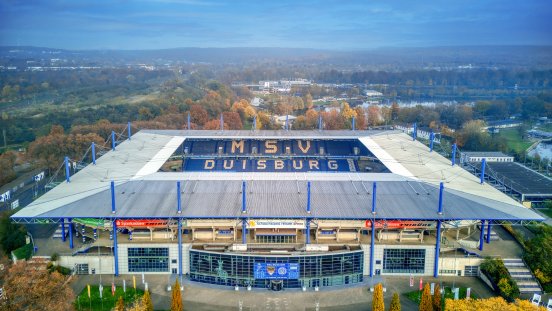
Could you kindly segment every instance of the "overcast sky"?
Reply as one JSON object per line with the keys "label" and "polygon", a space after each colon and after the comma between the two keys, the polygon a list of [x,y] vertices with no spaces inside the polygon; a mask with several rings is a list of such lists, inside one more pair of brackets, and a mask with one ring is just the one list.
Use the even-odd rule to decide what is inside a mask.
{"label": "overcast sky", "polygon": [[0,0],[0,45],[27,45],[73,49],[149,49],[183,47],[294,47],[351,50],[395,46],[505,45],[552,45],[552,0],[411,0],[317,1],[287,0],[266,1],[166,0],[106,1],[51,0],[45,1],[23,0],[19,1]]}

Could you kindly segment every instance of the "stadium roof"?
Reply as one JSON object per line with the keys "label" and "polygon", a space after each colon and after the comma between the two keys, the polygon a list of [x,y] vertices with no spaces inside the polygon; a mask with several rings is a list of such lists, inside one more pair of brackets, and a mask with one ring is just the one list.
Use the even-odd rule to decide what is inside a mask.
{"label": "stadium roof", "polygon": [[[116,187],[116,199],[117,213],[111,214],[111,197],[110,188],[59,208],[44,213],[39,217],[52,218],[66,217],[75,218],[97,217],[102,218],[171,218],[180,216],[186,218],[232,218],[247,217],[270,218],[301,218],[308,217],[330,219],[369,219],[373,217],[371,213],[372,199],[372,183],[364,180],[373,176],[360,179],[335,181],[318,180],[311,182],[311,213],[306,213],[307,199],[307,180],[247,180],[246,185],[246,214],[242,213],[242,181],[210,178],[187,181],[183,184],[181,197],[182,215],[177,214],[177,198],[175,181],[184,179],[186,174],[172,174],[173,181],[167,180],[137,180],[125,182]],[[444,199],[444,214],[438,215],[438,207],[439,191],[438,187],[417,181],[401,180],[393,181],[377,181],[376,219],[403,219],[416,220],[439,219],[447,220],[474,219],[515,220],[524,219],[537,220],[541,219],[529,210],[483,198],[471,196],[454,190],[445,190]]]}
{"label": "stadium roof", "polygon": [[513,158],[513,156],[510,156],[498,151],[476,151],[474,152],[470,151],[461,152],[463,153],[461,154],[464,155],[468,157],[509,157]]}
{"label": "stadium roof", "polygon": [[[512,162],[491,162],[486,164],[488,166],[486,174],[494,178],[499,180],[514,191],[525,196],[538,197],[545,197],[552,198],[552,179],[528,168],[518,163]],[[473,166],[477,168],[477,170],[481,170],[481,163],[472,163]]]}
{"label": "stadium roof", "polygon": [[[371,218],[371,182],[376,181],[378,185],[376,219],[490,219],[515,221],[520,220],[544,220],[539,216],[487,184],[480,185],[477,178],[458,166],[452,167],[450,161],[398,131],[174,131],[148,131],[139,132],[97,160],[95,165],[89,165],[71,177],[71,183],[62,183],[11,217],[17,220],[29,220],[43,218],[91,217],[120,218],[176,218],[176,180],[183,180],[182,210],[181,218],[249,217],[312,217],[338,219],[360,219]],[[159,169],[177,149],[187,137],[208,138],[313,139],[317,138],[332,139],[357,138],[391,170],[392,174],[363,173],[259,173],[205,172],[159,173]],[[438,186],[441,181],[445,183],[445,213],[441,216],[437,215]],[[241,180],[247,181],[247,214],[241,214]],[[306,214],[306,180],[312,181],[312,214]],[[116,184],[116,213],[112,215],[109,185],[112,179]]]}

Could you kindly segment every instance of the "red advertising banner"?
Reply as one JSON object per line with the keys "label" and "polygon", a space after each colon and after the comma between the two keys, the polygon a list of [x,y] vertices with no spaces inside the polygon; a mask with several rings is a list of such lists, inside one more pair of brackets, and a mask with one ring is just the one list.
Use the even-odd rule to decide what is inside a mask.
{"label": "red advertising banner", "polygon": [[145,219],[139,220],[141,219],[135,220],[124,220],[118,219],[120,220],[116,220],[116,225],[120,227],[166,227],[167,225],[167,221],[165,220],[149,220]]}

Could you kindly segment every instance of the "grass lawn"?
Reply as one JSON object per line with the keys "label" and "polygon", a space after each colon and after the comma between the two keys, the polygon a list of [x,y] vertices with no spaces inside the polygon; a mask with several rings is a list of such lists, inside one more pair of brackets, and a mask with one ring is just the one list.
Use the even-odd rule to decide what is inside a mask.
{"label": "grass lawn", "polygon": [[549,217],[551,217],[552,219],[552,208],[539,208],[537,209],[540,213],[541,212]]}
{"label": "grass lawn", "polygon": [[[409,299],[413,301],[417,304],[421,303],[420,302],[421,295],[421,291],[413,291],[405,294],[404,295]],[[450,287],[446,287],[445,290],[445,295],[443,299],[442,298],[443,305],[445,299],[453,299],[454,295]],[[466,298],[467,287],[460,287],[459,295],[459,299],[462,299]],[[475,299],[479,298],[472,293],[471,292],[470,297],[474,299]]]}
{"label": "grass lawn", "polygon": [[532,142],[522,139],[522,138],[519,134],[518,130],[515,128],[511,128],[509,129],[500,129],[499,136],[500,137],[505,139],[507,143],[508,147],[508,149],[512,149],[517,151],[515,152],[523,152],[532,145]]}
{"label": "grass lawn", "polygon": [[[99,292],[99,285],[91,285],[91,298],[88,297],[88,291],[86,287],[83,290],[77,297],[74,303],[75,310],[91,310],[108,311],[113,309],[119,296],[123,296],[125,302],[125,306],[128,306],[135,301],[135,298],[142,297],[144,293],[142,290],[138,289],[135,291],[131,284],[127,284],[126,293],[124,293],[122,287],[116,287],[115,295],[113,297],[111,290],[111,284],[104,284],[102,299],[100,299]],[[101,306],[103,301],[103,307]]]}

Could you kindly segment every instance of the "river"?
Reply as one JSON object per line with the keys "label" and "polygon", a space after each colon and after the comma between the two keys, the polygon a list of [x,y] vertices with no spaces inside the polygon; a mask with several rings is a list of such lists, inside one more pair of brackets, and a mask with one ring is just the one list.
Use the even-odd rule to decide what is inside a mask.
{"label": "river", "polygon": [[552,141],[548,141],[546,142],[542,142],[537,145],[535,149],[531,150],[528,154],[529,156],[533,157],[538,154],[539,155],[541,159],[546,158],[552,161]]}

